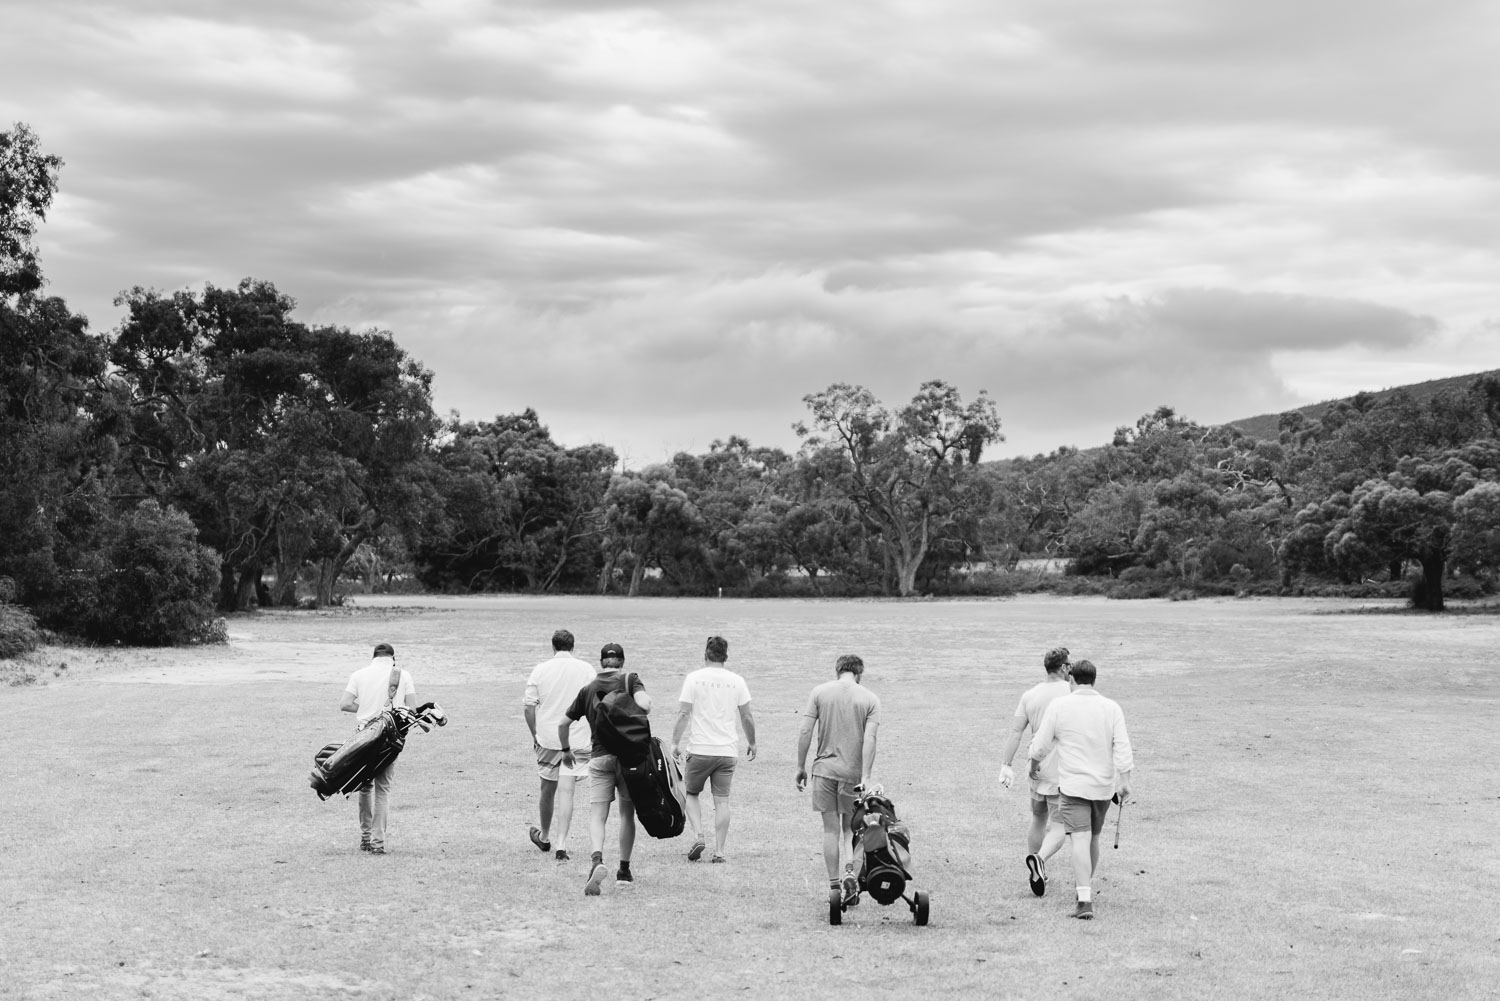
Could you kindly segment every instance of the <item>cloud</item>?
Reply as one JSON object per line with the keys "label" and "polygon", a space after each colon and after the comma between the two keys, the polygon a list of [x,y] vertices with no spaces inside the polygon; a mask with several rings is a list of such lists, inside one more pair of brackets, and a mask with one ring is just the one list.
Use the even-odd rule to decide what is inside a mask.
{"label": "cloud", "polygon": [[52,289],[108,329],[114,293],[128,286],[231,285],[247,275],[274,281],[312,321],[384,327],[435,372],[438,403],[477,418],[534,404],[560,436],[595,437],[652,458],[734,433],[789,446],[803,396],[836,381],[863,382],[888,402],[902,402],[928,377],[996,394],[1012,452],[1105,441],[1111,428],[1165,402],[1202,421],[1290,407],[1357,378],[1386,384],[1500,364],[1500,348],[1483,325],[1496,315],[1500,171],[1487,121],[1500,89],[1490,45],[1500,8],[1470,0],[1426,8],[1381,2],[1149,0],[1139,3],[954,0],[755,4],[489,4],[471,0],[353,3],[64,0],[14,11],[0,40],[0,120],[27,120],[65,161],[61,194],[39,241]]}

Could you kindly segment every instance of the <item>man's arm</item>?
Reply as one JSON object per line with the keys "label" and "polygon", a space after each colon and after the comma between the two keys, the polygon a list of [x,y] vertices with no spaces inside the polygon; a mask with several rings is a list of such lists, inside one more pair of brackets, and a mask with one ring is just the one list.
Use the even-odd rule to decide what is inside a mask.
{"label": "man's arm", "polygon": [[1122,713],[1117,710],[1113,730],[1114,763],[1117,775],[1117,791],[1121,805],[1127,801],[1131,787],[1131,777],[1133,770],[1133,750],[1131,746]]}
{"label": "man's arm", "polygon": [[1018,715],[1012,718],[1011,730],[1008,734],[1000,758],[1002,765],[999,781],[1006,788],[1010,788],[1014,778],[1012,762],[1020,743],[1020,738],[1029,723],[1024,715]]}
{"label": "man's arm", "polygon": [[643,683],[638,675],[635,675],[636,687],[633,692],[633,697],[636,702],[645,712],[649,713],[652,707],[652,700],[650,696],[644,689]]}
{"label": "man's arm", "polygon": [[693,703],[688,701],[680,701],[678,714],[675,722],[670,746],[675,750],[679,749],[682,738],[692,714],[693,708]]}
{"label": "man's arm", "polygon": [[738,707],[741,725],[745,733],[747,741],[746,760],[754,760],[756,755],[756,743],[754,719],[748,702]]}
{"label": "man's arm", "polygon": [[339,707],[340,712],[356,713],[358,709],[358,701],[355,694],[346,690],[343,694]]}
{"label": "man's arm", "polygon": [[873,715],[866,719],[864,727],[861,761],[862,765],[860,784],[868,788],[871,783],[871,777],[873,773],[877,742],[878,719]]}
{"label": "man's arm", "polygon": [[811,741],[816,718],[804,715],[803,721],[799,734],[796,761],[797,768],[796,775],[796,787],[799,792],[806,787],[807,773],[805,763],[811,745]]}
{"label": "man's arm", "polygon": [[525,689],[523,697],[523,715],[533,740],[534,746],[539,744],[536,721],[537,717],[537,708],[540,702],[539,690],[535,682],[529,682]]}
{"label": "man's arm", "polygon": [[1054,702],[1043,715],[1042,721],[1034,732],[1028,753],[1030,764],[1029,774],[1034,778],[1038,772],[1041,761],[1051,749],[1055,739],[1056,702]]}

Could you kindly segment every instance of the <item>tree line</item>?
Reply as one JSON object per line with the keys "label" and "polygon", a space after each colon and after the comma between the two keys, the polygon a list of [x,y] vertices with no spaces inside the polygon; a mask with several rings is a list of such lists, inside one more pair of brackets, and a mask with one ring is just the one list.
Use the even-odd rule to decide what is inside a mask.
{"label": "tree line", "polygon": [[927,381],[904,407],[889,408],[861,386],[838,384],[808,395],[795,453],[733,437],[639,470],[624,469],[608,444],[561,445],[533,409],[476,422],[434,414],[431,374],[387,333],[297,322],[294,301],[264,279],[169,293],[137,286],[118,296],[125,318],[102,336],[45,289],[33,237],[55,194],[60,166],[23,124],[0,135],[0,476],[0,603],[26,606],[44,626],[103,640],[155,644],[215,638],[219,614],[264,605],[328,604],[355,581],[375,590],[399,580],[434,590],[714,594],[923,594],[1011,571],[1025,555],[1057,555],[1078,575],[1293,589],[1302,578],[1350,582],[1420,566],[1414,601],[1440,610],[1446,581],[1461,573],[1484,583],[1500,558],[1500,382],[1491,376],[1435,399],[1355,397],[1315,420],[1288,413],[1274,442],[1197,424],[1164,407],[1119,430],[1107,447],[985,463],[984,450],[1003,439],[996,405],[984,392],[968,402],[946,381]]}

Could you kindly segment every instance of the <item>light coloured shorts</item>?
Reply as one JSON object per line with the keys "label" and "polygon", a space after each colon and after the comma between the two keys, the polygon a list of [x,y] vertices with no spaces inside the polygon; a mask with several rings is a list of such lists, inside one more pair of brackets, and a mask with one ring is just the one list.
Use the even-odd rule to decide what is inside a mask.
{"label": "light coloured shorts", "polygon": [[617,758],[613,755],[605,754],[592,757],[588,764],[590,793],[589,802],[593,804],[613,802],[618,791],[621,812],[633,809],[633,802],[617,766]]}
{"label": "light coloured shorts", "polygon": [[1031,793],[1031,811],[1034,816],[1045,816],[1054,821],[1058,821],[1058,810],[1060,798],[1060,793],[1043,794],[1033,789]]}
{"label": "light coloured shorts", "polygon": [[811,777],[812,808],[819,813],[837,812],[841,815],[852,815],[855,797],[854,788],[856,784],[829,777],[815,775]]}
{"label": "light coloured shorts", "polygon": [[738,756],[688,754],[684,771],[685,792],[689,795],[699,795],[710,780],[712,795],[716,797],[729,797],[734,772],[738,762]]}
{"label": "light coloured shorts", "polygon": [[536,754],[540,779],[552,782],[558,781],[560,776],[564,776],[577,778],[586,775],[590,752],[586,750],[574,749],[575,765],[571,770],[563,762],[563,752],[559,749],[537,747]]}

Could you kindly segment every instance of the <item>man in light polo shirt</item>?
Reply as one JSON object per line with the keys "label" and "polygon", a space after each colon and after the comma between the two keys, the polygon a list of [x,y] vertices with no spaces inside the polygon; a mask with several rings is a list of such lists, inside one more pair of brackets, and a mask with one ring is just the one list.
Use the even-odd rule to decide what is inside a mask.
{"label": "man in light polo shirt", "polygon": [[876,750],[880,702],[873,693],[862,687],[863,660],[853,654],[840,656],[836,663],[836,679],[815,687],[805,710],[798,739],[796,785],[799,792],[808,785],[807,756],[817,729],[816,753],[811,768],[813,809],[822,815],[824,856],[831,887],[842,891],[846,906],[858,903],[858,879],[852,854],[851,827],[856,787],[870,785]]}
{"label": "man in light polo shirt", "polygon": [[723,667],[727,658],[727,640],[717,635],[707,639],[704,667],[689,674],[684,681],[671,744],[680,758],[685,731],[688,737],[684,777],[686,797],[685,814],[696,838],[688,853],[689,862],[701,859],[705,849],[701,812],[701,795],[706,784],[711,782],[715,825],[715,848],[710,862],[725,863],[724,849],[730,822],[729,796],[733,775],[738,762],[739,739],[735,720],[743,727],[747,743],[746,761],[756,757],[755,731],[748,688],[742,676]]}
{"label": "man in light polo shirt", "polygon": [[[356,714],[358,727],[390,705],[401,705],[415,709],[418,704],[413,679],[409,672],[396,667],[393,647],[385,642],[375,646],[371,664],[352,673],[340,702],[339,711]],[[388,824],[388,801],[396,764],[394,758],[359,791],[358,811],[361,834],[360,850],[377,855],[386,855],[385,837]]]}
{"label": "man in light polo shirt", "polygon": [[1093,918],[1091,880],[1099,859],[1099,837],[1113,796],[1122,806],[1129,798],[1133,756],[1121,707],[1095,690],[1096,667],[1085,659],[1071,667],[1074,692],[1057,698],[1046,711],[1030,746],[1031,776],[1037,777],[1043,759],[1056,747],[1058,754],[1059,815],[1070,842],[1077,890],[1075,917],[1086,920]]}
{"label": "man in light polo shirt", "polygon": [[539,814],[540,826],[530,827],[530,841],[544,853],[553,850],[551,832],[555,801],[558,823],[556,861],[569,859],[567,844],[574,807],[576,782],[586,779],[590,745],[590,730],[586,718],[575,721],[570,728],[570,744],[575,750],[575,765],[564,765],[558,729],[566,710],[581,689],[595,678],[593,666],[573,656],[574,638],[569,630],[559,629],[552,636],[553,657],[536,665],[528,678],[523,699],[525,721],[531,733],[540,779]]}
{"label": "man in light polo shirt", "polygon": [[[1059,797],[1057,786],[1057,753],[1055,748],[1042,762],[1038,777],[1030,781],[1031,824],[1028,833],[1028,853],[1025,860],[1029,875],[1029,885],[1036,897],[1044,895],[1046,887],[1045,863],[1063,844],[1065,833],[1057,816]],[[1035,685],[1022,694],[1013,718],[1000,758],[1002,766],[999,778],[1001,785],[1009,790],[1015,778],[1011,763],[1019,747],[1022,734],[1029,726],[1034,736],[1046,710],[1055,699],[1070,692],[1068,650],[1060,646],[1044,654],[1045,681]]]}

